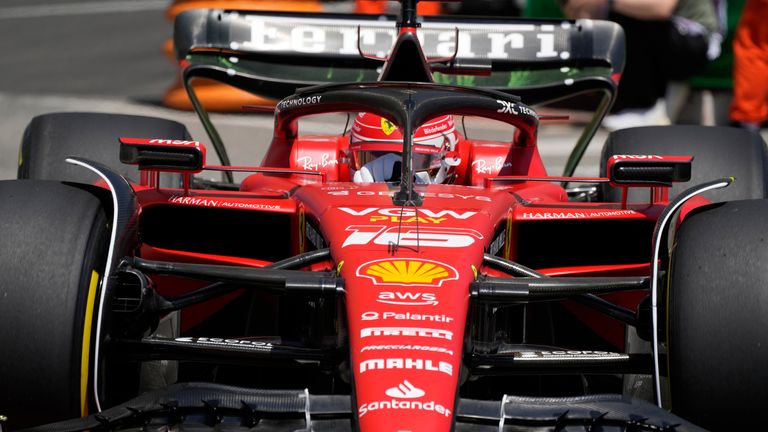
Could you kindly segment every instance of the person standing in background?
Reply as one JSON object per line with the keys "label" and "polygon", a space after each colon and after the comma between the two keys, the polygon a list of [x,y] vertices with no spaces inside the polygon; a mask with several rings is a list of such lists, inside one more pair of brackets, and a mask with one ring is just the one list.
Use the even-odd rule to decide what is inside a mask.
{"label": "person standing in background", "polygon": [[619,86],[618,98],[613,108],[613,115],[606,117],[602,125],[612,130],[641,125],[669,124],[669,119],[664,101],[667,85],[670,81],[685,80],[701,71],[709,61],[719,56],[722,37],[716,6],[714,0],[562,0],[562,9],[568,18],[610,19],[621,25],[625,29],[627,51],[625,68]]}
{"label": "person standing in background", "polygon": [[730,118],[734,125],[757,132],[768,118],[768,0],[748,0],[743,10],[736,32],[733,45],[734,55],[733,75],[734,95],[730,110]]}

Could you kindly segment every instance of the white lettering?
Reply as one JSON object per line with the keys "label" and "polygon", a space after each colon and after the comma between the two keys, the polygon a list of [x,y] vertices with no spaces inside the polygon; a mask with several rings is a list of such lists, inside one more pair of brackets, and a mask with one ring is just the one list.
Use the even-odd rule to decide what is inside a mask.
{"label": "white lettering", "polygon": [[562,212],[523,212],[521,216],[524,219],[554,220],[555,219],[576,219],[599,218],[626,216],[633,216],[639,214],[632,210],[609,210],[607,211],[593,211],[571,212],[564,211]]}
{"label": "white lettering", "polygon": [[441,218],[449,216],[455,219],[465,220],[477,214],[475,211],[459,212],[451,210],[444,210],[436,211],[428,209],[416,209],[400,207],[396,208],[384,208],[380,209],[376,208],[367,208],[360,210],[355,210],[351,208],[343,207],[339,207],[340,210],[353,216],[364,216],[375,212],[381,215],[392,217],[396,216],[401,217],[412,217],[421,214],[428,217],[435,218]]}
{"label": "white lettering", "polygon": [[318,94],[317,96],[311,96],[295,98],[286,99],[279,102],[277,106],[279,110],[290,108],[299,107],[304,105],[308,105],[320,103],[323,96]]}
{"label": "white lettering", "polygon": [[497,112],[500,113],[504,113],[517,115],[520,113],[514,109],[515,105],[514,103],[506,101],[500,100],[496,100],[497,103],[501,104],[502,108],[498,109]]}
{"label": "white lettering", "polygon": [[492,164],[489,164],[487,160],[483,159],[479,159],[472,162],[472,166],[474,167],[476,172],[482,174],[492,174],[497,173],[503,168],[511,167],[512,163],[510,162],[504,163],[504,159],[502,156],[498,156],[493,162]]}
{"label": "white lettering", "polygon": [[342,248],[351,245],[364,245],[370,243],[387,246],[391,244],[398,244],[402,246],[438,247],[443,248],[459,248],[471,245],[478,239],[482,239],[483,235],[476,230],[461,228],[438,228],[424,227],[417,230],[413,227],[391,227],[387,228],[376,226],[352,225],[345,230],[354,232],[344,241]]}
{"label": "white lettering", "polygon": [[524,38],[522,34],[516,33],[511,33],[507,34],[501,33],[488,33],[487,36],[491,41],[491,50],[488,54],[488,58],[494,58],[503,59],[510,58],[506,48],[508,46],[512,49],[522,49],[524,46]]}
{"label": "white lettering", "polygon": [[380,292],[377,302],[388,304],[408,306],[435,305],[439,303],[436,299],[435,294],[431,293],[394,292]]}
{"label": "white lettering", "polygon": [[322,168],[338,165],[339,161],[335,159],[331,159],[331,154],[325,153],[321,155],[321,159],[319,162],[315,162],[312,156],[305,156],[297,158],[296,162],[303,170],[312,171],[318,171]]}
{"label": "white lettering", "polygon": [[367,413],[383,409],[398,410],[417,410],[422,411],[435,412],[447,418],[451,417],[451,410],[433,401],[424,402],[420,401],[391,399],[387,401],[377,401],[361,404],[358,410],[359,417],[363,417]]}
{"label": "white lettering", "polygon": [[419,314],[408,312],[403,313],[393,312],[383,312],[381,313],[373,311],[362,313],[361,318],[363,320],[375,320],[379,319],[386,320],[397,320],[418,321],[441,322],[448,323],[453,321],[453,318],[442,314]]}
{"label": "white lettering", "polygon": [[149,142],[152,144],[160,144],[181,145],[186,146],[193,145],[197,145],[200,143],[196,141],[179,140],[163,139],[151,139]]}
{"label": "white lettering", "polygon": [[256,210],[274,210],[282,208],[278,205],[248,203],[228,201],[222,201],[213,199],[188,196],[171,196],[168,201],[170,203],[177,204],[198,206],[205,207],[232,208]]}
{"label": "white lettering", "polygon": [[554,49],[555,45],[555,38],[554,34],[550,33],[544,33],[542,34],[536,34],[537,37],[540,41],[540,48],[536,55],[537,58],[549,58],[558,56],[558,52]]}
{"label": "white lettering", "polygon": [[613,155],[611,159],[618,160],[622,160],[626,159],[633,160],[663,160],[664,157],[657,155]]}
{"label": "white lettering", "polygon": [[369,337],[392,336],[415,337],[420,337],[441,339],[452,340],[453,336],[453,332],[446,330],[423,328],[395,327],[377,327],[373,328],[364,328],[360,330],[360,337],[363,338]]}
{"label": "white lettering", "polygon": [[324,51],[325,47],[325,32],[319,28],[311,27],[298,26],[291,29],[291,47],[293,51],[308,53],[320,53]]}
{"label": "white lettering", "polygon": [[447,354],[453,357],[453,351],[442,347],[427,346],[421,345],[369,345],[361,348],[361,352],[369,351],[386,350],[403,350],[422,351],[442,353]]}
{"label": "white lettering", "polygon": [[385,359],[370,359],[361,362],[359,370],[361,374],[369,371],[378,370],[404,369],[411,370],[420,370],[438,372],[451,376],[453,375],[453,367],[450,363],[443,361],[434,362],[431,360],[407,358],[387,358]]}

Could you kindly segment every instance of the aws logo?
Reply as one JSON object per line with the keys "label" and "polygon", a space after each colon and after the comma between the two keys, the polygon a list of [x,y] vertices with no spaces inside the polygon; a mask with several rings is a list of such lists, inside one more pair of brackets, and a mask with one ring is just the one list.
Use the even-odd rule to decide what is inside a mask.
{"label": "aws logo", "polygon": [[451,266],[439,262],[417,259],[384,259],[365,263],[357,269],[357,276],[366,277],[372,280],[375,285],[396,285],[441,286],[444,281],[458,279],[458,272]]}

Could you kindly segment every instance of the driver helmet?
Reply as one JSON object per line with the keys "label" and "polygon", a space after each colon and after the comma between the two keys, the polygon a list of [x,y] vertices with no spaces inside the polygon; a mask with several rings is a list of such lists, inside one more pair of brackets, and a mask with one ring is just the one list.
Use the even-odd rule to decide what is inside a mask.
{"label": "driver helmet", "polygon": [[[372,113],[359,113],[353,123],[350,139],[351,166],[356,171],[353,177],[355,182],[368,182],[395,181],[399,179],[403,137],[400,129],[387,119]],[[435,118],[423,124],[415,130],[413,137],[413,168],[416,182],[425,184],[434,183],[450,183],[455,179],[454,171],[459,162],[454,153],[458,137],[452,115],[443,115]]]}

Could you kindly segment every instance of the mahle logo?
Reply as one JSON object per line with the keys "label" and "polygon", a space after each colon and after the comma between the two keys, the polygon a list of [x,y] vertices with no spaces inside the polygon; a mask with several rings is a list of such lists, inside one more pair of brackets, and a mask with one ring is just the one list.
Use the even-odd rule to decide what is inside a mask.
{"label": "mahle logo", "polygon": [[366,263],[359,267],[357,271],[357,276],[368,277],[377,285],[386,285],[390,284],[403,285],[440,286],[445,280],[458,280],[458,272],[449,265],[432,261],[415,259],[385,259]]}

